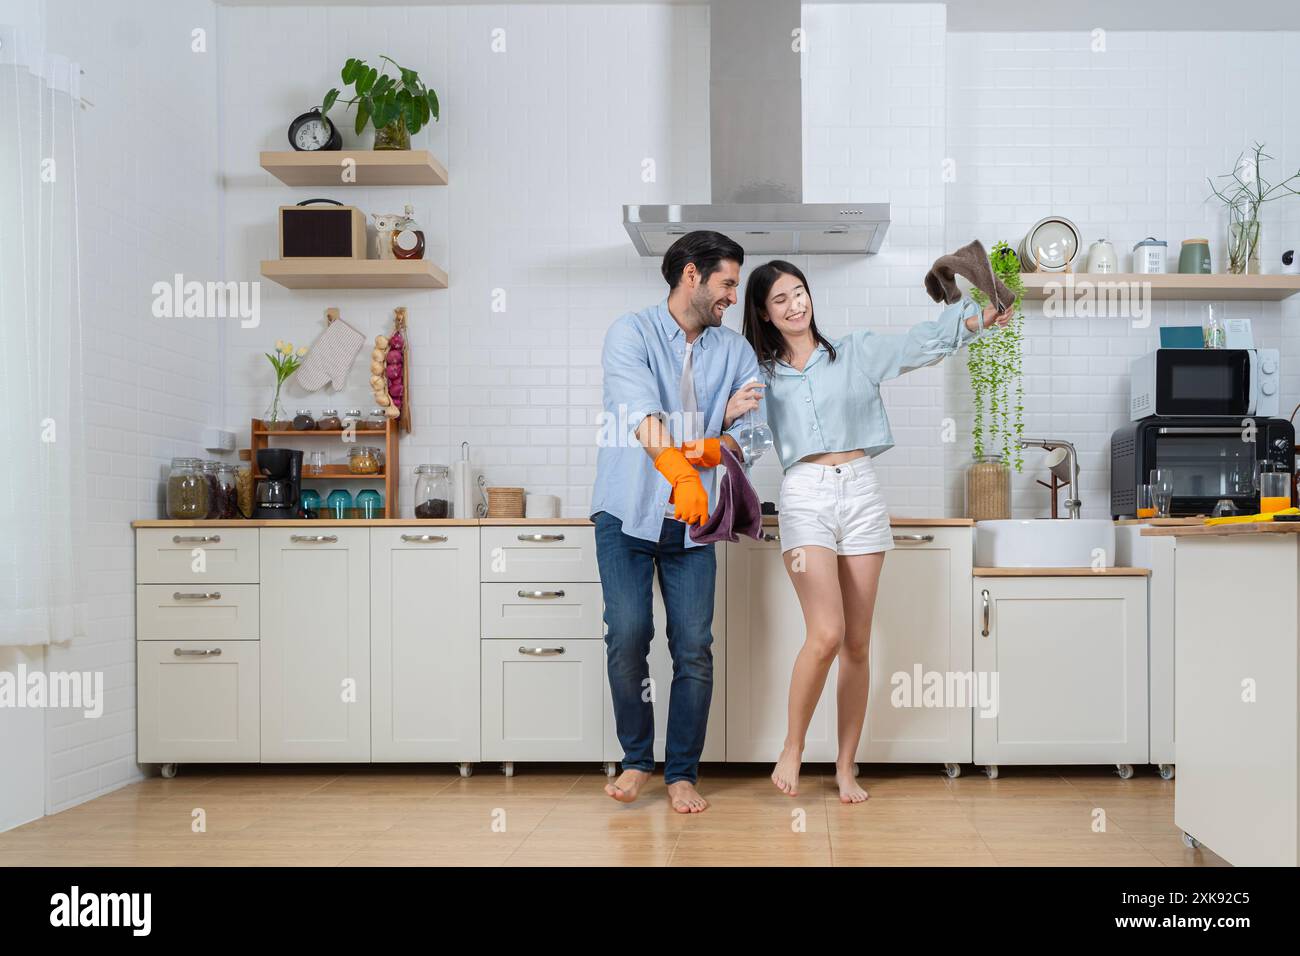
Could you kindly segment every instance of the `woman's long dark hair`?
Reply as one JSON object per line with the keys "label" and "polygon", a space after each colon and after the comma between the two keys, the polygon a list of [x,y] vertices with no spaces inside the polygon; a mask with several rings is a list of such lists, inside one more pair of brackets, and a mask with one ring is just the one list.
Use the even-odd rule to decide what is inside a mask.
{"label": "woman's long dark hair", "polygon": [[[766,299],[773,285],[781,275],[789,275],[799,280],[808,295],[810,310],[812,306],[812,293],[806,277],[797,266],[785,260],[773,260],[755,268],[747,280],[743,314],[743,334],[755,351],[759,364],[768,374],[772,374],[775,362],[788,360],[786,343],[783,335],[774,323],[767,319]],[[826,348],[830,362],[836,359],[836,348],[818,331],[814,313],[810,320],[810,330],[815,342]]]}

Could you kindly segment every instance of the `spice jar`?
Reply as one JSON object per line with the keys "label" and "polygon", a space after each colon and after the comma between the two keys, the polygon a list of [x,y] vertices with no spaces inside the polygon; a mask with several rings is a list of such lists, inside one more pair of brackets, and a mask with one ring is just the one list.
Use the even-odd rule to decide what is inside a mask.
{"label": "spice jar", "polygon": [[321,416],[317,421],[317,428],[321,430],[329,430],[336,431],[341,430],[343,426],[337,410],[332,408],[322,410]]}
{"label": "spice jar", "polygon": [[208,512],[208,485],[199,460],[191,458],[174,458],[171,463],[166,490],[167,517],[178,520],[193,520],[204,519]]}
{"label": "spice jar", "polygon": [[415,506],[414,511],[416,519],[436,519],[453,517],[451,505],[451,486],[448,467],[444,465],[424,464],[416,468]]}
{"label": "spice jar", "polygon": [[381,454],[379,449],[371,446],[357,446],[349,450],[348,471],[353,474],[378,474],[381,468]]}
{"label": "spice jar", "polygon": [[316,422],[308,409],[299,409],[295,413],[292,423],[292,429],[301,431],[310,430],[315,430],[317,426]]}
{"label": "spice jar", "polygon": [[387,418],[384,407],[375,407],[370,410],[361,427],[367,430],[376,430],[381,431],[385,430]]}
{"label": "spice jar", "polygon": [[360,409],[355,408],[346,410],[343,416],[342,420],[344,428],[350,427],[360,427],[360,423],[362,419],[362,414]]}

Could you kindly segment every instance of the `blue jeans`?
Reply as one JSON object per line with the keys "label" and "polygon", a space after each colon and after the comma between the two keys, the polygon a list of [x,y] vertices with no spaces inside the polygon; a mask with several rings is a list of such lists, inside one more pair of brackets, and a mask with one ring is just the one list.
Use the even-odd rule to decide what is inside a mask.
{"label": "blue jeans", "polygon": [[597,556],[604,597],[608,672],[618,737],[624,752],[623,769],[654,770],[654,718],[648,659],[653,632],[652,589],[656,566],[666,611],[666,633],[673,666],[668,716],[664,776],[666,784],[681,781],[696,782],[711,701],[713,662],[711,653],[716,561],[713,545],[685,548],[683,523],[666,517],[657,543],[625,534],[620,520],[604,511],[594,515]]}

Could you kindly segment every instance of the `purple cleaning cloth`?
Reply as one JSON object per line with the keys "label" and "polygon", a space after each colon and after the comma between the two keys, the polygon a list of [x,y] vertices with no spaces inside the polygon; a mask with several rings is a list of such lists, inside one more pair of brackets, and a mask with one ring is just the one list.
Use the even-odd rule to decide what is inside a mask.
{"label": "purple cleaning cloth", "polygon": [[761,538],[762,518],[760,501],[739,460],[724,443],[720,448],[725,472],[721,480],[716,505],[713,512],[703,524],[690,527],[689,533],[693,541],[702,544],[724,541],[737,542],[741,533],[756,539]]}

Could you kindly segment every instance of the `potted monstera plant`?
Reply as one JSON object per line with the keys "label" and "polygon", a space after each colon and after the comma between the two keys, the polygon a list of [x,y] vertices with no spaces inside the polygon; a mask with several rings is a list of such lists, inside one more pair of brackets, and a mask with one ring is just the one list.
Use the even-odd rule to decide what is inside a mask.
{"label": "potted monstera plant", "polygon": [[[357,58],[348,58],[339,75],[346,86],[350,86],[353,96],[342,101],[346,106],[357,106],[355,133],[360,136],[368,122],[376,128],[374,149],[410,150],[410,137],[430,122],[439,119],[439,105],[436,92],[426,87],[416,71],[401,66],[387,56],[381,56],[381,66],[376,68]],[[332,87],[324,97],[320,112],[324,115],[340,100],[340,90]],[[390,66],[397,71],[397,77],[387,73]]]}

